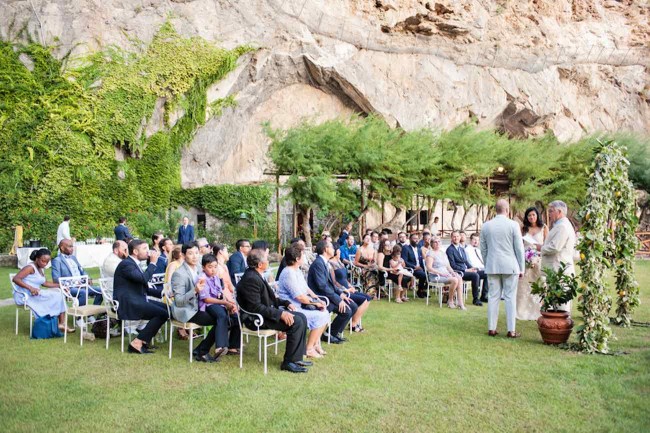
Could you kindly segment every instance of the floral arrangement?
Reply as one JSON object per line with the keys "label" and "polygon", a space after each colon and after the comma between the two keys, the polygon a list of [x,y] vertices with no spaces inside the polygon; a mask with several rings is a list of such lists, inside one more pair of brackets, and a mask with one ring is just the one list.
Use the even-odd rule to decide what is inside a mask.
{"label": "floral arrangement", "polygon": [[534,268],[538,267],[541,261],[541,257],[538,251],[535,248],[529,247],[525,251],[525,264],[526,268]]}

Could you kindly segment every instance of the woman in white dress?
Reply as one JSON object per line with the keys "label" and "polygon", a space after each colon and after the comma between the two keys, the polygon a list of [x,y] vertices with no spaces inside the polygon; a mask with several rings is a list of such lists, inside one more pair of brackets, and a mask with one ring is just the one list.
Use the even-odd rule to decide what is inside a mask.
{"label": "woman in white dress", "polygon": [[[526,269],[523,278],[519,279],[518,283],[517,298],[517,312],[516,316],[517,320],[536,320],[541,315],[540,312],[541,303],[539,297],[531,294],[531,284],[537,280],[541,275],[540,259],[537,257],[530,262],[526,260]],[[522,232],[525,250],[531,249],[535,250],[537,244],[543,244],[545,239],[548,234],[548,227],[545,225],[540,213],[534,206],[526,210],[524,216]]]}

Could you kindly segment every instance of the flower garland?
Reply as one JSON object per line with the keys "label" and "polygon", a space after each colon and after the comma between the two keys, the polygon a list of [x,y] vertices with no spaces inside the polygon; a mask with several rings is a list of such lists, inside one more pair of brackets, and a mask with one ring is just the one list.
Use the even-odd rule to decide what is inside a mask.
{"label": "flower garland", "polygon": [[579,213],[583,223],[582,230],[583,236],[578,245],[581,258],[581,277],[579,310],[583,315],[583,324],[577,328],[580,348],[587,353],[608,353],[608,340],[612,335],[608,316],[612,302],[603,283],[605,269],[615,265],[617,279],[616,286],[619,296],[617,314],[617,322],[628,325],[632,308],[638,305],[638,286],[634,279],[632,268],[632,261],[638,245],[634,234],[636,227],[635,202],[632,188],[627,175],[628,162],[625,156],[625,149],[614,141],[602,143],[597,149],[597,153],[592,165],[588,183],[586,202]]}

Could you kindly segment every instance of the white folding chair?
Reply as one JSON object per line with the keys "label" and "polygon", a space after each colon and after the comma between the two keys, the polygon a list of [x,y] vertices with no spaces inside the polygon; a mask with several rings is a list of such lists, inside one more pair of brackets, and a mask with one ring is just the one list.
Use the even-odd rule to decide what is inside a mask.
{"label": "white folding chair", "polygon": [[[104,301],[104,305],[106,310],[107,320],[106,343],[106,349],[109,349],[110,331],[110,319],[114,319],[119,321],[117,314],[119,303],[118,301],[113,299],[113,278],[100,278],[99,281],[100,287]],[[120,321],[122,331],[121,334],[121,351],[124,352],[124,321]]]}
{"label": "white folding chair", "polygon": [[[268,347],[275,346],[275,353],[277,356],[279,343],[286,340],[286,339],[279,340],[279,331],[270,329],[261,329],[264,323],[264,319],[260,314],[250,313],[241,308],[237,302],[237,306],[239,313],[237,316],[241,332],[241,336],[250,336],[258,338],[258,360],[262,362],[262,354],[263,352],[264,368],[264,374],[267,374],[268,370],[267,365],[267,357]],[[255,329],[251,329],[243,325],[241,318],[241,312],[255,317],[254,324]],[[243,338],[240,338],[240,368],[243,368]],[[268,343],[268,337],[275,337],[275,341]]]}
{"label": "white folding chair", "polygon": [[393,292],[393,281],[389,279],[388,278],[388,272],[386,271],[382,271],[384,275],[384,285],[379,288],[378,293],[378,300],[381,300],[381,296],[382,288],[386,290],[388,293],[388,302],[391,302],[391,300]]}
{"label": "white folding chair", "polygon": [[[173,319],[171,309],[171,305],[173,301],[173,297],[170,296],[172,292],[168,289],[170,283],[166,283],[163,292],[163,302],[166,306],[170,318],[169,351],[168,358],[172,359],[173,341],[173,331],[174,327],[186,330],[188,334],[189,346],[189,362],[193,363],[193,343],[194,339],[202,337],[199,335],[194,336],[194,330],[200,329],[204,327],[191,322],[183,322]],[[204,339],[206,335],[204,330],[203,337]]]}
{"label": "white folding chair", "polygon": [[[89,278],[86,274],[81,276],[65,277],[59,278],[59,287],[66,301],[66,306],[64,328],[64,343],[67,343],[68,316],[77,317],[81,320],[80,331],[80,345],[83,346],[83,336],[84,332],[88,332],[88,317],[103,313],[106,308],[102,305],[93,305],[87,304],[83,306],[79,305],[78,295],[84,291],[87,293],[86,300],[88,300],[88,294],[90,290]],[[75,295],[71,294],[73,289],[77,289]],[[105,320],[109,321],[108,316]]]}
{"label": "white folding chair", "polygon": [[445,293],[449,294],[449,285],[445,283],[438,281],[440,277],[438,275],[430,274],[425,268],[426,279],[427,277],[427,282],[426,305],[429,306],[430,292],[432,289],[436,292],[438,299],[440,309],[442,306],[442,300]]}
{"label": "white folding chair", "polygon": [[234,285],[236,286],[239,282],[241,279],[243,275],[243,273],[234,273],[235,281]]}
{"label": "white folding chair", "polygon": [[32,309],[28,306],[28,302],[30,295],[19,290],[13,281],[16,274],[11,273],[13,274],[9,274],[9,278],[12,289],[12,294],[17,298],[22,300],[22,304],[16,302],[16,311],[15,330],[15,334],[18,335],[18,331],[19,313],[20,310],[28,311],[30,316],[30,330],[29,334],[31,338],[33,323],[33,319],[34,315]]}

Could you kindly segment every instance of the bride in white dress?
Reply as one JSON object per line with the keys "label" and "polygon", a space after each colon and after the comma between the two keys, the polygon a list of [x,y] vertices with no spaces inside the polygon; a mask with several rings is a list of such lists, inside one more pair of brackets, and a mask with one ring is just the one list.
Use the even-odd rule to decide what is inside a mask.
{"label": "bride in white dress", "polygon": [[[524,276],[518,281],[517,300],[517,312],[516,316],[517,320],[536,320],[541,315],[540,312],[541,303],[539,297],[531,294],[531,284],[537,280],[541,275],[540,259],[538,257],[531,266],[527,261]],[[530,248],[535,249],[536,244],[542,245],[548,233],[548,228],[544,223],[539,211],[534,207],[526,209],[524,216],[524,223],[522,231],[524,247],[527,251]]]}

